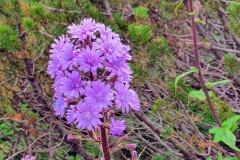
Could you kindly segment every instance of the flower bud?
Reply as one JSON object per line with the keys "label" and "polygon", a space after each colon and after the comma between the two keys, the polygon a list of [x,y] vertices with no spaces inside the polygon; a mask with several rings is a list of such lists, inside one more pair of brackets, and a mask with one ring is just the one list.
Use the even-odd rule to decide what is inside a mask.
{"label": "flower bud", "polygon": [[77,135],[68,135],[67,138],[68,141],[72,141],[77,140],[81,141],[82,139],[82,137]]}
{"label": "flower bud", "polygon": [[136,149],[137,145],[133,143],[125,145],[125,148],[128,150],[132,150]]}
{"label": "flower bud", "polygon": [[36,157],[35,156],[27,155],[23,158],[20,159],[23,160],[36,160]]}
{"label": "flower bud", "polygon": [[137,160],[137,153],[138,152],[134,151],[132,153],[132,160]]}

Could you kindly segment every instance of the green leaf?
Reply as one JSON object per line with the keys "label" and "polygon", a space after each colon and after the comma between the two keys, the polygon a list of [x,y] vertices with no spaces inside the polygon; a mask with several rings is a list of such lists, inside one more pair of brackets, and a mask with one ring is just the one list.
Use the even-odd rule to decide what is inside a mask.
{"label": "green leaf", "polygon": [[7,136],[11,136],[14,132],[7,124],[3,123],[0,125],[0,129],[3,135]]}
{"label": "green leaf", "polygon": [[208,131],[212,134],[214,134],[214,138],[213,142],[222,142],[224,143],[233,149],[240,152],[240,149],[237,148],[235,143],[236,139],[235,135],[228,129],[226,128],[215,127],[213,128]]}
{"label": "green leaf", "polygon": [[240,116],[239,115],[235,115],[237,116],[234,116],[228,119],[222,123],[222,127],[228,129],[232,131],[232,132],[236,130],[238,128],[237,124],[238,125],[237,121],[240,119]]}
{"label": "green leaf", "polygon": [[23,112],[28,110],[28,104],[21,104],[20,106],[21,108],[22,113]]}
{"label": "green leaf", "polygon": [[[197,91],[192,91],[188,93],[188,95],[189,97],[198,99],[202,101],[205,101],[206,99],[206,97],[202,89]],[[211,98],[213,94],[213,93],[214,92],[210,91],[208,93]]]}
{"label": "green leaf", "polygon": [[218,160],[223,160],[223,158],[221,152],[218,152]]}
{"label": "green leaf", "polygon": [[196,18],[195,21],[197,23],[205,24],[205,22],[198,18]]}
{"label": "green leaf", "polygon": [[176,93],[177,85],[178,81],[187,75],[191,73],[198,73],[198,69],[194,67],[190,67],[190,71],[185,72],[177,76],[175,80],[175,95]]}
{"label": "green leaf", "polygon": [[229,80],[220,80],[222,81],[212,82],[206,82],[205,85],[207,88],[211,88],[215,86],[216,85],[227,83],[231,83],[231,81]]}
{"label": "green leaf", "polygon": [[5,159],[7,155],[2,151],[0,149],[0,160],[4,160]]}
{"label": "green leaf", "polygon": [[137,22],[142,23],[148,18],[148,9],[144,7],[140,6],[133,9],[133,14]]}

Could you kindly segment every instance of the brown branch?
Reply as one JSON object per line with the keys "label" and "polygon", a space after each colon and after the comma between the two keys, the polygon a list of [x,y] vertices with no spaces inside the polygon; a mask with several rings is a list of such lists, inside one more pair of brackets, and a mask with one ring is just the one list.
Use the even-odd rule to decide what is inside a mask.
{"label": "brown branch", "polygon": [[104,0],[104,3],[106,10],[107,13],[110,18],[111,22],[112,21],[114,20],[110,6],[109,2],[107,1],[109,0]]}
{"label": "brown branch", "polygon": [[13,155],[7,158],[6,160],[9,160],[21,153],[26,151],[30,148],[40,139],[47,135],[49,135],[47,134],[49,133],[45,134],[41,136],[34,140],[34,142],[32,143],[26,148],[13,154]]}

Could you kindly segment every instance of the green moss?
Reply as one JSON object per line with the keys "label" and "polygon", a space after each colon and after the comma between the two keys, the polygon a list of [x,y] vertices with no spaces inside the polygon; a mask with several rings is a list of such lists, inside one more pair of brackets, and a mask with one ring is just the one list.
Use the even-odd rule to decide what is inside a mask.
{"label": "green moss", "polygon": [[133,12],[134,16],[136,20],[139,24],[144,24],[144,22],[148,17],[148,9],[144,7],[140,6],[135,8],[134,7]]}
{"label": "green moss", "polygon": [[5,50],[8,51],[13,51],[17,50],[20,46],[20,41],[18,37],[17,33],[11,26],[3,25],[5,26],[0,26],[0,50],[5,51]]}
{"label": "green moss", "polygon": [[37,26],[32,19],[33,18],[27,17],[23,17],[22,20],[22,24],[26,31],[30,32],[31,31],[36,31],[37,30]]}
{"label": "green moss", "polygon": [[239,37],[240,37],[240,6],[239,4],[235,4],[231,3],[227,8],[227,10],[229,17],[229,21],[228,26],[231,32],[232,30],[233,34]]}
{"label": "green moss", "polygon": [[208,0],[202,5],[204,5],[204,9],[209,13],[211,13],[208,15],[213,16],[217,15],[217,11],[220,6],[220,2],[219,2],[212,0]]}
{"label": "green moss", "polygon": [[240,65],[240,64],[237,60],[235,55],[225,54],[224,57],[224,68],[229,74],[234,75],[238,73],[239,73]]}

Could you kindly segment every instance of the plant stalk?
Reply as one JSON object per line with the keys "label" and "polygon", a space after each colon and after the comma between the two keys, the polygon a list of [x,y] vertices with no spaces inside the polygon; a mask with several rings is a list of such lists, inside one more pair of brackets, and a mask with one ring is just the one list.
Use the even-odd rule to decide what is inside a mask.
{"label": "plant stalk", "polygon": [[189,4],[189,9],[191,21],[192,33],[193,40],[194,54],[194,62],[197,69],[198,67],[198,75],[200,83],[201,86],[204,93],[206,97],[207,102],[210,108],[212,114],[215,120],[219,127],[223,126],[222,125],[221,120],[220,120],[218,115],[215,109],[214,108],[209,95],[208,92],[207,88],[206,88],[204,80],[201,72],[201,68],[199,59],[199,55],[197,41],[197,35],[196,31],[195,18],[193,13],[194,13],[193,1],[192,0],[188,0]]}
{"label": "plant stalk", "polygon": [[[109,146],[108,140],[108,136],[106,128],[103,126],[100,128],[101,133],[102,147],[104,158],[104,160],[111,160]],[[102,120],[102,123],[104,123],[104,118],[100,119]]]}

